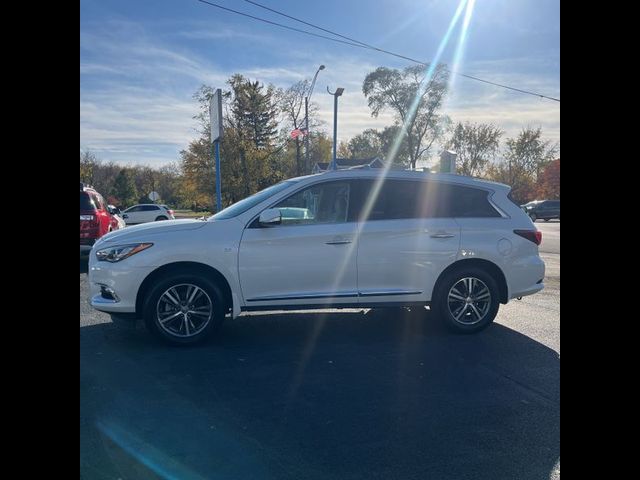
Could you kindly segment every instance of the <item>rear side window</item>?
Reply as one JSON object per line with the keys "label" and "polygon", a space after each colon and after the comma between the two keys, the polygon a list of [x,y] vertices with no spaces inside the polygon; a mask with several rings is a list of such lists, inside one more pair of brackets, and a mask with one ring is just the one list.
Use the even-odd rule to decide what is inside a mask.
{"label": "rear side window", "polygon": [[357,216],[365,214],[364,209],[369,208],[368,220],[384,220],[418,218],[440,218],[501,217],[488,200],[488,192],[483,190],[470,187],[433,182],[428,182],[405,180],[386,180],[374,200],[374,181],[366,181],[358,182],[361,186],[358,190],[357,199],[354,203],[359,210]]}
{"label": "rear side window", "polygon": [[155,211],[159,210],[159,207],[152,205],[145,205],[141,207],[142,212],[143,211]]}
{"label": "rear side window", "polygon": [[97,209],[88,193],[84,192],[80,192],[80,210],[83,211],[90,210],[94,210]]}

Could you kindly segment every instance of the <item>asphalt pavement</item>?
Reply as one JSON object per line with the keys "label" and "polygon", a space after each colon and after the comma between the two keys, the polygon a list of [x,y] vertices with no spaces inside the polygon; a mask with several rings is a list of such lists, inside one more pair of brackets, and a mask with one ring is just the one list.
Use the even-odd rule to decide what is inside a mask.
{"label": "asphalt pavement", "polygon": [[548,267],[543,292],[502,306],[494,324],[480,334],[467,336],[447,333],[424,309],[339,310],[245,314],[226,323],[217,337],[203,345],[189,348],[168,347],[158,342],[140,326],[132,330],[112,323],[107,315],[92,310],[87,301],[86,263],[80,263],[80,467],[82,479],[457,479],[559,479],[559,278],[559,222],[535,222],[544,235],[540,251]]}

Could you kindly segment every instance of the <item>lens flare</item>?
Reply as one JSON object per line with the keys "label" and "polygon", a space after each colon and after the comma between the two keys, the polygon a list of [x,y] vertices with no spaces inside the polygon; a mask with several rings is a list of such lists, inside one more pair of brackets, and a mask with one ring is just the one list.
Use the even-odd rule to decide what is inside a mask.
{"label": "lens flare", "polygon": [[[453,72],[457,72],[462,64],[468,35],[469,26],[475,4],[475,0],[468,0],[466,6],[463,22],[461,27],[457,45],[454,55],[451,71]],[[449,80],[448,89],[450,93],[453,89],[456,75],[451,75]]]}
{"label": "lens flare", "polygon": [[[438,47],[435,57],[429,65],[425,75],[421,82],[399,132],[394,141],[385,164],[378,175],[363,207],[361,215],[356,224],[353,241],[347,247],[347,251],[341,264],[336,272],[335,279],[330,291],[337,293],[347,268],[353,261],[353,256],[355,252],[357,261],[357,247],[365,220],[369,218],[371,211],[390,168],[394,161],[402,141],[407,131],[407,126],[411,124],[421,100],[436,72],[441,58],[445,49],[449,43],[452,34],[468,2],[474,3],[474,0],[461,0],[452,18],[447,30]],[[305,344],[301,361],[293,380],[290,395],[290,401],[295,395],[307,364],[313,353],[318,338],[324,326],[326,318],[321,318],[313,332]]]}

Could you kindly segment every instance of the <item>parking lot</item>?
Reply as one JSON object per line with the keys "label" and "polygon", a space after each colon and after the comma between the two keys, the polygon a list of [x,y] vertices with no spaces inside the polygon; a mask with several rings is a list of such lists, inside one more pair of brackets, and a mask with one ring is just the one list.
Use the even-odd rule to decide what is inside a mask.
{"label": "parking lot", "polygon": [[191,348],[170,348],[156,341],[141,328],[129,329],[111,323],[109,316],[95,311],[88,305],[87,262],[80,261],[80,363],[81,477],[87,479],[138,479],[155,478],[190,479],[538,479],[559,478],[560,222],[535,222],[543,234],[541,254],[548,268],[543,292],[502,306],[494,325],[479,334],[467,336],[447,333],[423,310],[378,309],[244,314],[226,323],[218,336],[204,345]]}

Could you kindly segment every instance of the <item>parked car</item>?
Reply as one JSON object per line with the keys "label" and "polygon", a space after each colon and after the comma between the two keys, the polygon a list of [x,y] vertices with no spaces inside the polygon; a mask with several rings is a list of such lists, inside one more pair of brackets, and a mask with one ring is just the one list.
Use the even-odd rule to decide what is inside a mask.
{"label": "parked car", "polygon": [[127,225],[122,217],[122,212],[119,207],[117,207],[113,205],[108,205],[107,207],[109,212],[110,212],[115,222],[118,226],[117,228],[123,228]]}
{"label": "parked car", "polygon": [[91,249],[95,242],[104,235],[112,231],[121,228],[119,222],[110,212],[103,197],[92,187],[81,182],[80,185],[80,255],[87,254]]}
{"label": "parked car", "polygon": [[[545,266],[537,251],[542,237],[529,218],[509,196],[509,186],[452,174],[430,174],[412,171],[389,171],[385,177],[373,170],[340,170],[286,180],[226,208],[206,220],[185,219],[129,227],[98,241],[90,258],[89,278],[92,306],[115,317],[143,318],[149,330],[171,343],[186,344],[198,342],[214,332],[229,312],[234,319],[243,311],[337,307],[429,306],[433,313],[455,331],[467,333],[478,332],[493,322],[501,303],[543,290]],[[293,208],[309,212],[302,215],[289,215]]]}
{"label": "parked car", "polygon": [[528,203],[522,206],[533,222],[534,222],[538,219],[543,219],[545,222],[555,218],[560,219],[560,200],[537,200]]}
{"label": "parked car", "polygon": [[133,225],[150,222],[158,221],[171,220],[175,219],[174,212],[165,205],[151,204],[140,204],[128,208],[123,211],[123,218],[127,225]]}

